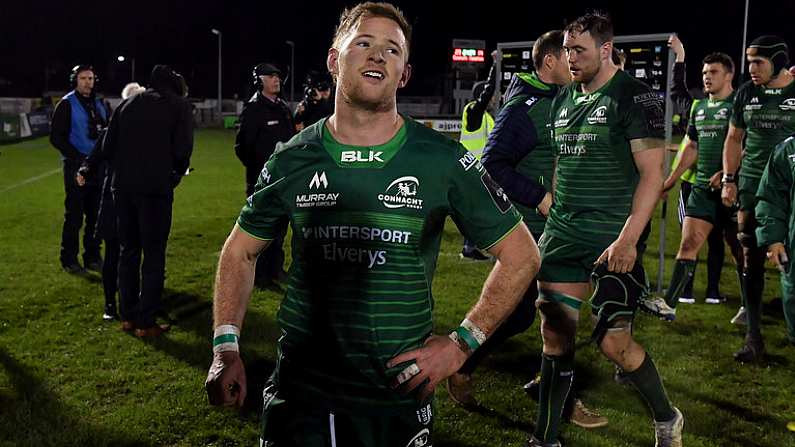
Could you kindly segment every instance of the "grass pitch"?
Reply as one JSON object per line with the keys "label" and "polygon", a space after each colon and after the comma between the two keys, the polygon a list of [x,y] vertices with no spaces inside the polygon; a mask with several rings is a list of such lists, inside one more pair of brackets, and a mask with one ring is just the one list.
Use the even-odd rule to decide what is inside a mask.
{"label": "grass pitch", "polygon": [[[242,354],[248,370],[250,399],[242,412],[209,407],[202,387],[211,356],[211,308],[213,275],[219,252],[243,202],[243,171],[233,153],[233,132],[203,129],[197,133],[192,166],[197,169],[176,189],[172,230],[168,250],[165,307],[178,322],[168,335],[146,342],[120,332],[117,325],[102,322],[102,287],[98,276],[78,277],[61,272],[58,257],[63,208],[63,181],[58,154],[44,138],[0,147],[0,244],[3,256],[0,266],[0,446],[256,446],[262,386],[274,365],[277,330],[274,319],[282,293],[277,290],[255,291],[242,338]],[[697,305],[681,305],[676,323],[666,324],[646,316],[637,317],[634,333],[654,357],[671,398],[685,415],[685,446],[795,446],[795,434],[785,430],[786,421],[795,419],[793,362],[795,349],[787,344],[779,305],[773,298],[780,295],[776,272],[768,270],[764,327],[769,355],[764,365],[737,365],[730,354],[741,345],[743,330],[728,323],[739,302],[736,276],[727,258],[721,289],[729,298],[728,305],[702,305],[706,270],[702,264],[696,275]],[[521,446],[535,418],[536,404],[525,396],[520,386],[534,376],[539,367],[540,339],[537,322],[529,331],[510,340],[482,364],[475,375],[477,396],[489,410],[471,414],[451,404],[442,386],[437,392],[435,446]],[[650,414],[636,393],[612,382],[613,367],[590,345],[577,351],[576,383],[578,395],[611,419],[608,428],[587,431],[565,423],[561,432],[567,446],[653,446]],[[461,237],[450,223],[445,232],[434,286],[436,331],[442,334],[456,326],[476,298],[491,264],[459,260]],[[666,256],[670,273],[679,238],[675,217],[669,209]],[[644,263],[651,278],[656,277],[657,222]],[[589,337],[591,324],[584,309],[579,339]]]}

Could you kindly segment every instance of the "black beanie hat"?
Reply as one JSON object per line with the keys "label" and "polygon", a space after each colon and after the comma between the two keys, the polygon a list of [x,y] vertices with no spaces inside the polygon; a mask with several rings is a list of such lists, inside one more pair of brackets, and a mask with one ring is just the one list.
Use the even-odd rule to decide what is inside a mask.
{"label": "black beanie hat", "polygon": [[169,65],[155,65],[151,73],[150,80],[150,84],[152,88],[163,94],[171,94],[179,96],[183,96],[183,85],[179,78],[181,76],[173,70]]}
{"label": "black beanie hat", "polygon": [[782,69],[788,68],[789,62],[789,50],[787,44],[781,37],[770,35],[765,35],[754,39],[749,46],[746,53],[751,56],[760,56],[769,59],[773,65],[773,77],[776,77]]}

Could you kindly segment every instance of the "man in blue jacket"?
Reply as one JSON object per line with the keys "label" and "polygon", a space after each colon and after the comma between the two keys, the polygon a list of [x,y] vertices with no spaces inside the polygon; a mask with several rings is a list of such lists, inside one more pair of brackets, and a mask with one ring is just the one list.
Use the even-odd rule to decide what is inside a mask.
{"label": "man in blue jacket", "polygon": [[61,243],[60,262],[65,271],[72,273],[82,273],[83,267],[78,263],[79,245],[79,233],[85,215],[85,226],[83,240],[83,261],[85,268],[99,272],[102,267],[100,251],[100,241],[93,235],[99,203],[100,189],[96,182],[90,183],[83,188],[79,187],[75,180],[76,174],[82,162],[93,149],[102,130],[106,127],[108,119],[108,111],[102,102],[96,96],[94,89],[96,80],[94,69],[88,65],[77,65],[71,70],[70,81],[73,88],[56,106],[52,120],[50,142],[61,152],[63,163],[65,198],[65,209]]}

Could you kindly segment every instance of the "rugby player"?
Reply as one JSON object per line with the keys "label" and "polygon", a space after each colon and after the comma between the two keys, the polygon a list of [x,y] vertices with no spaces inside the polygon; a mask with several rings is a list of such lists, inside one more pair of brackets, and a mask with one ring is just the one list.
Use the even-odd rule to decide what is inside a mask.
{"label": "rugby player", "polygon": [[577,19],[565,28],[564,47],[574,82],[560,90],[551,107],[553,139],[558,148],[553,202],[540,244],[542,255],[537,306],[542,318],[543,347],[539,410],[535,429],[528,442],[528,446],[558,446],[558,429],[563,403],[570,390],[574,371],[574,342],[580,307],[588,297],[596,321],[593,338],[605,356],[621,368],[625,377],[635,386],[651,409],[658,447],[680,446],[684,418],[679,410],[671,405],[654,362],[644,348],[633,339],[631,328],[639,297],[645,292],[645,276],[637,253],[645,238],[645,230],[662,189],[663,178],[664,124],[662,99],[648,87],[620,70],[612,63],[613,29],[611,21],[604,15],[591,13]]}
{"label": "rugby player", "polygon": [[[734,355],[735,360],[742,362],[752,362],[762,360],[765,351],[761,328],[761,305],[764,286],[764,270],[765,250],[759,247],[755,233],[757,222],[754,210],[759,181],[774,147],[795,132],[795,85],[792,74],[788,71],[789,53],[787,44],[778,36],[760,36],[745,49],[751,80],[742,85],[737,92],[723,151],[723,176],[722,199],[725,206],[732,206],[739,201],[738,224],[738,238],[743,248],[744,268],[741,286],[744,291],[747,328],[744,344]],[[739,169],[739,178],[732,175]]]}
{"label": "rugby player", "polygon": [[[252,285],[256,259],[283,221],[289,221],[293,232],[288,289],[276,317],[281,330],[275,372],[265,387],[261,446],[431,446],[433,423],[432,393],[436,385],[458,370],[467,358],[488,338],[515,307],[539,267],[538,249],[517,211],[481,165],[463,146],[396,112],[396,91],[409,81],[410,27],[401,12],[391,4],[366,2],[343,12],[327,57],[327,67],[336,80],[335,114],[310,126],[278,148],[261,173],[255,192],[248,200],[220,255],[214,298],[214,358],[206,384],[211,404],[240,405],[245,397],[245,373],[237,346]],[[462,323],[449,335],[433,335],[431,286],[445,220],[450,215],[463,234],[494,255],[496,262],[478,299]]]}
{"label": "rugby player", "polygon": [[[563,46],[563,31],[555,30],[543,34],[534,41],[532,56],[535,71],[515,73],[505,94],[505,104],[497,116],[495,127],[491,132],[482,159],[483,164],[494,179],[505,191],[521,214],[536,241],[541,237],[552,200],[552,183],[555,153],[550,133],[549,109],[559,88],[572,82]],[[475,403],[471,390],[471,375],[481,359],[503,341],[530,328],[535,318],[535,302],[538,297],[538,290],[534,282],[528,289],[517,308],[489,341],[468,360],[459,372],[448,379],[448,390],[452,398],[468,407]],[[580,399],[573,399],[570,421],[583,428],[595,428],[607,425],[607,418],[586,407]],[[538,378],[525,385],[524,389],[533,397],[538,386]]]}
{"label": "rugby player", "polygon": [[[667,290],[664,299],[656,298],[651,305],[652,310],[667,320],[674,320],[676,313],[676,305],[686,285],[693,276],[699,251],[715,226],[722,231],[735,259],[740,277],[742,270],[742,255],[736,242],[737,230],[732,221],[732,210],[723,205],[720,195],[720,185],[710,184],[716,173],[722,170],[722,159],[723,145],[728,127],[734,98],[732,84],[734,65],[730,57],[723,53],[711,53],[703,59],[702,75],[704,90],[709,96],[707,100],[694,100],[691,107],[685,145],[680,163],[664,182],[663,191],[667,192],[675,185],[678,178],[691,166],[696,165],[696,179],[688,200],[682,230],[682,236],[670,285]],[[722,299],[718,296],[708,296],[706,303],[718,304]]]}

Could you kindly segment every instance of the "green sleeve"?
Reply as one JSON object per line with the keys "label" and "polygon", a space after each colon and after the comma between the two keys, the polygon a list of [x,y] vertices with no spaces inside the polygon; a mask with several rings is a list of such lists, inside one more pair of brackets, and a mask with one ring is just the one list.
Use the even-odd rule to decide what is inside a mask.
{"label": "green sleeve", "polygon": [[247,200],[237,221],[240,228],[253,237],[263,240],[271,240],[278,235],[288,217],[287,210],[281,197],[284,177],[279,175],[279,170],[276,165],[276,157],[271,157],[260,174],[253,194]]}
{"label": "green sleeve", "polygon": [[452,218],[464,236],[473,241],[479,248],[488,249],[498,242],[521,222],[521,217],[514,207],[501,187],[493,180],[479,162],[465,166],[457,162],[458,158],[464,157],[467,153],[465,148],[459,145],[458,154],[449,178],[448,200]]}
{"label": "green sleeve", "polygon": [[760,248],[776,242],[785,242],[787,238],[790,209],[790,197],[793,184],[791,154],[795,153],[795,146],[793,137],[789,137],[776,148],[763,173],[757,193],[758,202],[755,208],[756,218],[759,224],[756,234]]}
{"label": "green sleeve", "polygon": [[634,94],[629,94],[623,107],[624,115],[623,121],[626,123],[626,136],[627,140],[641,139],[651,138],[656,139],[665,139],[665,116],[663,99],[656,93],[647,87],[634,89]]}

